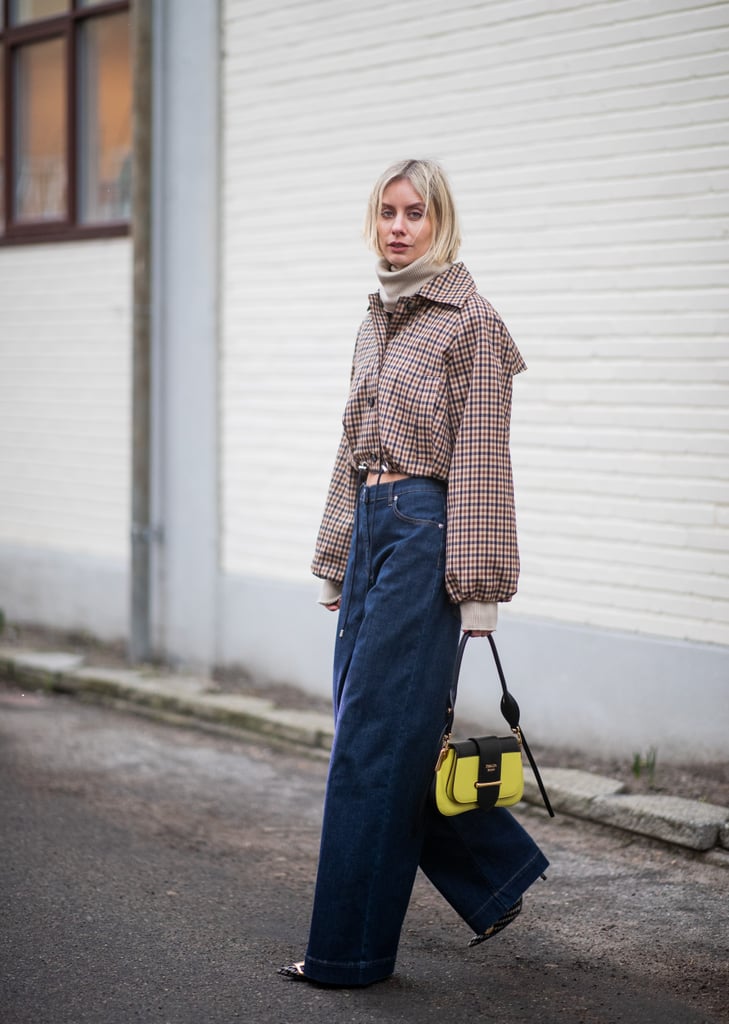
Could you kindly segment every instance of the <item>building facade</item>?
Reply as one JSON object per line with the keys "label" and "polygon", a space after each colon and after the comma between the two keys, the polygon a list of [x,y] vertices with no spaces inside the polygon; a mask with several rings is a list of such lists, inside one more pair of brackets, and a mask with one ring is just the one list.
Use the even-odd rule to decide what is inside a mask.
{"label": "building facade", "polygon": [[[628,755],[653,745],[663,757],[725,757],[729,707],[729,480],[728,5],[672,0],[571,1],[557,11],[544,0],[440,5],[404,0],[352,10],[327,0],[270,5],[260,0],[224,0],[220,4],[152,3],[151,515],[151,627],[155,654],[186,665],[242,664],[264,677],[327,693],[335,618],[318,608],[309,562],[338,436],[354,335],[374,285],[373,261],[360,236],[370,183],[389,162],[409,154],[435,157],[449,171],[464,223],[464,258],[483,292],[503,315],[530,369],[515,381],[512,441],[523,570],[518,596],[500,615],[500,648],[533,739]],[[119,117],[122,80],[108,44],[105,61],[81,57],[105,19],[129,17],[126,4],[66,3],[62,15],[36,3],[36,26],[76,33],[77,88],[85,97],[95,83],[99,102],[78,104],[67,187],[75,199],[40,216],[20,186],[24,94],[22,75],[6,73],[5,216],[0,252],[0,603],[9,618],[83,629],[108,637],[129,635],[134,291],[124,160],[105,153],[94,124]],[[50,41],[13,22],[13,4],[4,4],[3,59],[17,67],[27,47]],[[464,712],[484,713],[483,659],[470,649],[462,700]],[[70,222],[53,238],[60,211]]]}

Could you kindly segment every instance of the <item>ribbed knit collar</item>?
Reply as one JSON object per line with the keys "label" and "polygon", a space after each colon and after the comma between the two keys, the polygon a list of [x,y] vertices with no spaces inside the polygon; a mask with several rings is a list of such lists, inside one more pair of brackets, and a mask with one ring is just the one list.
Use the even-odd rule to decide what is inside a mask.
{"label": "ribbed knit collar", "polygon": [[380,282],[379,294],[386,312],[393,312],[399,298],[411,296],[417,293],[424,285],[449,268],[450,264],[437,264],[428,260],[427,256],[423,256],[401,269],[395,269],[384,259],[377,260],[376,269],[377,276]]}

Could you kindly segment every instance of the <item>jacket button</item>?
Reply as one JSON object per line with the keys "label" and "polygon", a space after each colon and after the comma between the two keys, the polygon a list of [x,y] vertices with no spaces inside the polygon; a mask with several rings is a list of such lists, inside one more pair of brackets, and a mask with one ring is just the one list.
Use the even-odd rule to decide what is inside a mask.
{"label": "jacket button", "polygon": [[375,401],[374,397],[370,397],[367,399],[367,403],[370,408],[374,407],[375,403]]}

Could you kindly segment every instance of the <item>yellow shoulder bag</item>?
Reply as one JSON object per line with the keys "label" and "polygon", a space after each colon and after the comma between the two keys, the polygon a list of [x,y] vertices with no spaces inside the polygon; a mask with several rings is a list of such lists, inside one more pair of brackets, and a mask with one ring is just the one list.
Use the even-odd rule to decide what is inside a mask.
{"label": "yellow shoulder bag", "polygon": [[470,633],[465,631],[460,642],[456,658],[449,701],[448,718],[436,767],[432,788],[432,797],[438,811],[443,815],[450,816],[477,809],[487,810],[514,805],[522,799],[524,785],[522,751],[527,755],[547,810],[551,817],[554,813],[540,775],[519,724],[520,713],[518,704],[508,689],[493,636],[488,637],[502,688],[501,711],[512,731],[511,735],[502,737],[492,736],[475,738],[451,743],[458,680],[463,653]]}

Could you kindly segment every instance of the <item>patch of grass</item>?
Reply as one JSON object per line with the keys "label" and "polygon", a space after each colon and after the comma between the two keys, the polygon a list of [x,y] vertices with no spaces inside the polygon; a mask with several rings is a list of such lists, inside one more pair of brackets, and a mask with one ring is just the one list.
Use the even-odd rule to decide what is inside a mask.
{"label": "patch of grass", "polygon": [[654,789],[657,759],[657,749],[651,746],[645,754],[638,752],[633,755],[632,772],[636,779],[640,779],[645,772],[650,787]]}

